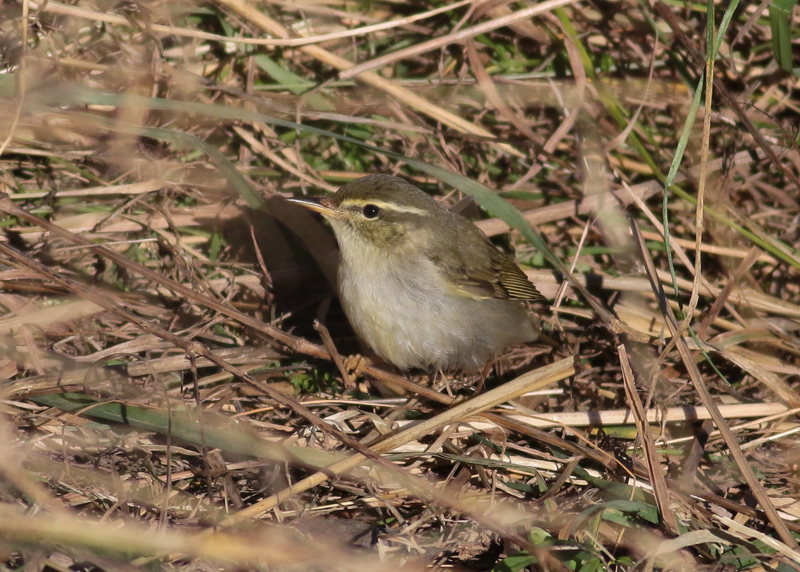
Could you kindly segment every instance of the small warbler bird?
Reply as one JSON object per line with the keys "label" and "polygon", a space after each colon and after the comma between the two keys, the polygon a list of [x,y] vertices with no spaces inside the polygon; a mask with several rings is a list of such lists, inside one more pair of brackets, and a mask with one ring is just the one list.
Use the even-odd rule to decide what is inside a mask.
{"label": "small warbler bird", "polygon": [[402,369],[418,368],[445,371],[456,369],[474,370],[511,345],[536,340],[539,334],[521,300],[546,301],[509,255],[497,249],[472,222],[448,210],[428,194],[402,179],[385,175],[370,175],[347,184],[331,196],[317,201],[296,198],[291,201],[323,215],[330,223],[339,244],[341,254],[338,275],[339,294],[345,313],[358,335],[383,359]]}

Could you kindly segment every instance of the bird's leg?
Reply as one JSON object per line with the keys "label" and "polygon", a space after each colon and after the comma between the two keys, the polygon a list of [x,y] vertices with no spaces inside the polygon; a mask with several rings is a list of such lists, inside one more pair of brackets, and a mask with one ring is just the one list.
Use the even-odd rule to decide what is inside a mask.
{"label": "bird's leg", "polygon": [[441,380],[443,384],[447,394],[451,397],[453,397],[452,387],[450,386],[448,377],[442,369],[437,369],[436,371],[428,374],[430,382],[430,386],[436,389],[437,380]]}
{"label": "bird's leg", "polygon": [[313,324],[315,329],[321,336],[323,344],[340,372],[347,392],[356,387],[356,381],[357,377],[351,375],[352,368],[348,368],[346,362],[348,358],[343,359],[336,348],[334,343],[326,326],[319,320],[315,320]]}
{"label": "bird's leg", "polygon": [[480,394],[484,386],[485,382],[489,375],[494,365],[493,361],[489,361],[479,373],[480,377],[479,383],[476,388],[476,394]]}

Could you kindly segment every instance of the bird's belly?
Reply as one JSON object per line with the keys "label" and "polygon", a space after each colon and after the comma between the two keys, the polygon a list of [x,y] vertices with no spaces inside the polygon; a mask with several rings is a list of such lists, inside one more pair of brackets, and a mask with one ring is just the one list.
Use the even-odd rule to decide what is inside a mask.
{"label": "bird's belly", "polygon": [[417,268],[413,276],[400,277],[390,268],[352,271],[343,265],[339,277],[340,293],[344,310],[357,333],[380,357],[401,368],[432,368],[446,370],[456,368],[472,369],[481,366],[490,358],[510,345],[536,339],[536,333],[525,311],[516,302],[492,299],[474,299],[450,293],[438,280],[442,280],[435,269]]}

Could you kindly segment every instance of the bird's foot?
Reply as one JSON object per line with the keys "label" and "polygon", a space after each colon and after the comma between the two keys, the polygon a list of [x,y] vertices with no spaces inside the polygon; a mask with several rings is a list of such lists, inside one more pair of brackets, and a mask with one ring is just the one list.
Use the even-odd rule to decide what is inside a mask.
{"label": "bird's foot", "polygon": [[344,358],[344,366],[347,371],[357,377],[361,375],[365,369],[371,366],[372,362],[367,358],[359,354],[353,354]]}

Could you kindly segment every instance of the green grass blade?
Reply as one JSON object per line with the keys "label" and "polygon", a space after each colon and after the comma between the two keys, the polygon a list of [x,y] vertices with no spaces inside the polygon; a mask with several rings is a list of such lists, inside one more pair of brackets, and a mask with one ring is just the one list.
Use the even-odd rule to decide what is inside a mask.
{"label": "green grass blade", "polygon": [[798,75],[794,70],[793,65],[792,42],[792,33],[791,22],[793,9],[799,0],[774,0],[771,4],[769,10],[769,18],[772,35],[773,48],[776,61],[781,68],[791,74]]}

